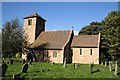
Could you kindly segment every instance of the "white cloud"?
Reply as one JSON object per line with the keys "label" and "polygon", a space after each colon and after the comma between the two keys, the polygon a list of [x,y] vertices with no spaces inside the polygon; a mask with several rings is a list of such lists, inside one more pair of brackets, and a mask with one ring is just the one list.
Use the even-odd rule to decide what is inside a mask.
{"label": "white cloud", "polygon": [[78,31],[74,31],[74,35],[78,35]]}

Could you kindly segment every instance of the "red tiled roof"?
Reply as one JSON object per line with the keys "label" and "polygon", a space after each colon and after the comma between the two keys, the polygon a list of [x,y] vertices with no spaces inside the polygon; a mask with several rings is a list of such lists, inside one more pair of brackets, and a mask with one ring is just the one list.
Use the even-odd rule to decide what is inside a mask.
{"label": "red tiled roof", "polygon": [[41,33],[35,41],[30,47],[31,48],[46,49],[62,49],[66,44],[66,42],[67,44],[69,40],[72,33],[72,30],[62,30],[60,31],[45,31],[41,32]]}
{"label": "red tiled roof", "polygon": [[98,47],[98,43],[99,35],[81,35],[77,36],[74,36],[73,39],[71,46],[72,47]]}
{"label": "red tiled roof", "polygon": [[30,18],[37,17],[45,21],[47,21],[41,17],[41,16],[36,13],[25,17],[23,18],[25,19]]}

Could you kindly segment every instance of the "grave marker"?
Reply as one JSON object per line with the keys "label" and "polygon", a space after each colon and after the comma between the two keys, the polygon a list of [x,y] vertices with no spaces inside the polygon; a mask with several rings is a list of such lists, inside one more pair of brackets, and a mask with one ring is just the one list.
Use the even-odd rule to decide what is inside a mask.
{"label": "grave marker", "polygon": [[92,73],[94,67],[94,63],[91,64],[90,62],[90,72]]}
{"label": "grave marker", "polygon": [[118,64],[117,66],[117,61],[115,61],[115,75],[117,75],[117,68]]}
{"label": "grave marker", "polygon": [[32,61],[30,59],[29,63],[30,67],[32,65]]}
{"label": "grave marker", "polygon": [[66,67],[66,57],[64,60],[63,67]]}
{"label": "grave marker", "polygon": [[13,79],[16,80],[20,80],[20,74],[15,74],[14,76],[13,74]]}
{"label": "grave marker", "polygon": [[23,73],[27,73],[28,69],[28,63],[27,63],[23,65],[22,68],[21,72]]}
{"label": "grave marker", "polygon": [[6,73],[7,68],[8,68],[7,64],[3,63],[5,64],[2,64],[2,76],[4,77]]}
{"label": "grave marker", "polygon": [[109,70],[112,71],[111,65],[112,65],[110,60],[109,63]]}
{"label": "grave marker", "polygon": [[22,62],[22,64],[25,64],[25,59],[23,59]]}
{"label": "grave marker", "polygon": [[107,66],[107,61],[105,61],[105,66]]}

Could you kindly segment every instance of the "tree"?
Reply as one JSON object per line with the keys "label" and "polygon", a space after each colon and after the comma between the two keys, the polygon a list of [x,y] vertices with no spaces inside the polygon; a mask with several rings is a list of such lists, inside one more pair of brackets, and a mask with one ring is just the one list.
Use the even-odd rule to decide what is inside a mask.
{"label": "tree", "polygon": [[119,48],[120,44],[120,12],[118,11],[112,11],[111,13],[107,13],[109,14],[100,22],[93,22],[89,24],[91,25],[86,26],[80,30],[79,34],[89,34],[87,35],[94,34],[98,34],[100,31],[101,35],[101,44],[100,55],[101,59],[105,59],[104,58],[108,60],[117,60],[119,55],[118,53],[120,53],[120,46]]}
{"label": "tree", "polygon": [[5,23],[2,29],[2,52],[4,56],[5,54],[5,56],[10,54],[15,55],[15,53],[20,52],[21,52],[22,48],[24,44],[22,43],[26,40],[25,39],[23,36],[23,30],[18,18],[17,17],[12,20]]}

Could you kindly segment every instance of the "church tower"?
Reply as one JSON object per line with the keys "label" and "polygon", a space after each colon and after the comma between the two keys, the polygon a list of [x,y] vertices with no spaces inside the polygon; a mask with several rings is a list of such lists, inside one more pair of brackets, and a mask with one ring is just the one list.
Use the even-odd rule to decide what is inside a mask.
{"label": "church tower", "polygon": [[46,20],[44,19],[36,13],[29,16],[25,17],[24,18],[24,34],[26,37],[27,42],[30,44],[34,42],[42,31],[45,31],[45,24]]}

